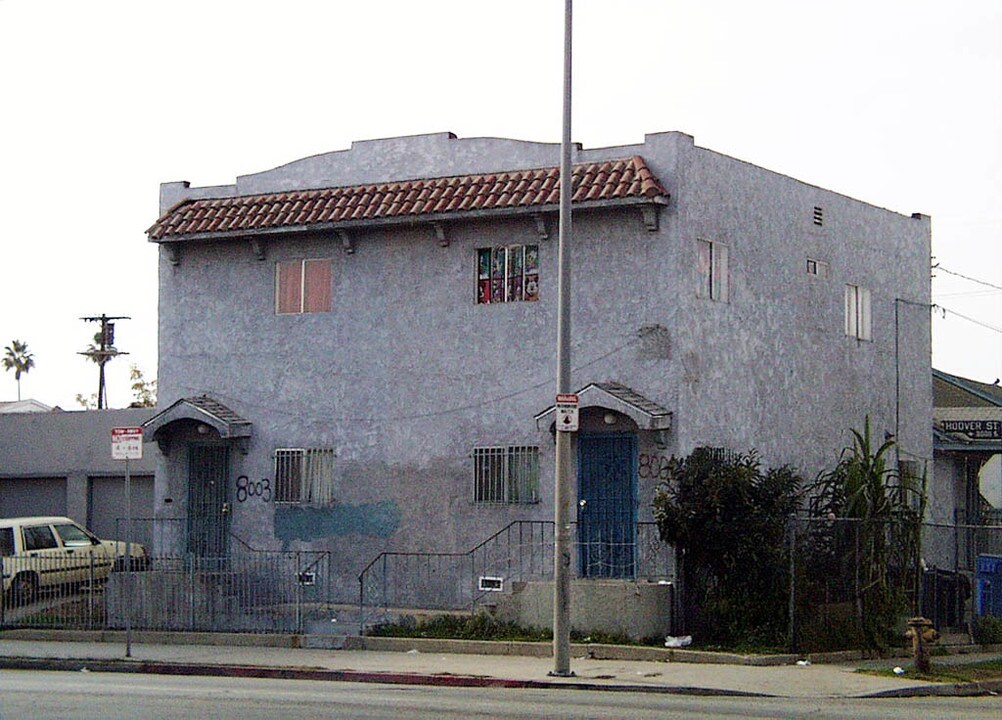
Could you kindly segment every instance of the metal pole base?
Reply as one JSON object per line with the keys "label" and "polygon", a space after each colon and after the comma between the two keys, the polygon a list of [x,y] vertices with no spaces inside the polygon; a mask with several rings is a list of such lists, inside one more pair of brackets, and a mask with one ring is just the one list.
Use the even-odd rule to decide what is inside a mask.
{"label": "metal pole base", "polygon": [[553,677],[576,677],[576,673],[572,670],[562,671],[552,670],[547,673],[548,676]]}

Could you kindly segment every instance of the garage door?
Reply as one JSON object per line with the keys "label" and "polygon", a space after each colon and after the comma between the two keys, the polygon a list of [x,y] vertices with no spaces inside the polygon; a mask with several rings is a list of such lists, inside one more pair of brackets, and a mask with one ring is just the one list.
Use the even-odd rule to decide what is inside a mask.
{"label": "garage door", "polygon": [[66,478],[18,478],[16,479],[0,479],[0,517],[42,516],[53,515],[62,516],[66,514]]}
{"label": "garage door", "polygon": [[[125,528],[124,519],[126,515],[124,475],[115,477],[89,477],[88,510],[87,527],[99,537],[106,539],[125,539]],[[132,516],[136,521],[133,525],[133,540],[151,548],[153,536],[150,519],[153,515],[154,493],[154,481],[152,475],[130,476]]]}

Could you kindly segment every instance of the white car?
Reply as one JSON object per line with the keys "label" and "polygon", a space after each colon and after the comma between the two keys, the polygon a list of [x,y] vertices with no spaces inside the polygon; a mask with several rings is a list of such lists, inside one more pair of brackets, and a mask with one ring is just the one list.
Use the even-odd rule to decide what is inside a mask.
{"label": "white car", "polygon": [[[57,516],[0,519],[0,555],[2,559],[2,584],[4,601],[25,604],[32,602],[43,589],[104,581],[113,570],[125,567],[126,542],[100,539],[69,518]],[[134,542],[131,547],[132,569],[145,569],[149,562],[145,547]]]}

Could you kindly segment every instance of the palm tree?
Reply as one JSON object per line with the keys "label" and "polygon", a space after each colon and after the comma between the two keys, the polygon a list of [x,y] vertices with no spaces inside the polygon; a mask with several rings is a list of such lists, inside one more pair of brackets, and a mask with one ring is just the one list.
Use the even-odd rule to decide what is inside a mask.
{"label": "palm tree", "polygon": [[28,349],[26,342],[15,340],[5,348],[5,354],[1,361],[6,371],[14,370],[18,389],[18,400],[21,400],[20,381],[22,373],[27,373],[31,368],[35,366],[33,355]]}

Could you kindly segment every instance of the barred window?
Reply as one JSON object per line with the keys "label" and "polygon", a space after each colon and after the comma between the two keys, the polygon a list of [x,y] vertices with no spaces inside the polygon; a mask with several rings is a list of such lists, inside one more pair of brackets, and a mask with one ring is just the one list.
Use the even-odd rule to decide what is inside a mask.
{"label": "barred window", "polygon": [[284,448],[275,451],[275,502],[323,505],[331,504],[334,499],[334,450],[329,448],[290,449]]}
{"label": "barred window", "polygon": [[539,448],[534,446],[476,447],[473,452],[474,464],[474,502],[486,504],[512,504],[535,503],[539,501]]}

